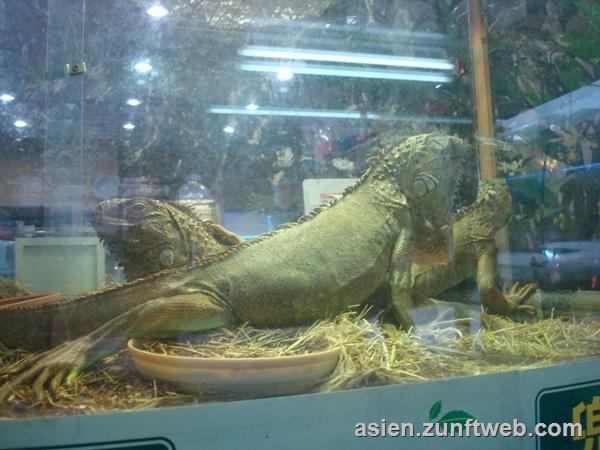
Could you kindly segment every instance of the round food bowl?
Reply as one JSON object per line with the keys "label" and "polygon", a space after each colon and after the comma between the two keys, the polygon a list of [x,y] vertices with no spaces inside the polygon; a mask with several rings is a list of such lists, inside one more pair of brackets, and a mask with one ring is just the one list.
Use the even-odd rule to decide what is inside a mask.
{"label": "round food bowl", "polygon": [[336,348],[307,354],[277,357],[233,358],[210,358],[168,355],[150,352],[139,348],[140,339],[132,339],[127,343],[135,368],[145,377],[176,383],[183,390],[187,392],[238,394],[257,396],[268,396],[294,394],[305,392],[323,380],[334,371],[339,359],[340,349]]}

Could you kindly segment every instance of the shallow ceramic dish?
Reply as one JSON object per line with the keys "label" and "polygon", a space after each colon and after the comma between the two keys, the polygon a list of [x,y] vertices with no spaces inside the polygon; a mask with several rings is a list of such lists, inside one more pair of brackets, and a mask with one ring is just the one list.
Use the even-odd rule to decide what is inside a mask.
{"label": "shallow ceramic dish", "polygon": [[237,394],[247,394],[257,396],[282,395],[306,392],[334,371],[339,359],[340,349],[336,348],[307,354],[278,357],[236,358],[208,358],[179,356],[160,354],[138,349],[138,339],[131,339],[128,343],[128,348],[132,356],[135,367],[144,376],[175,383],[184,390],[190,392]]}

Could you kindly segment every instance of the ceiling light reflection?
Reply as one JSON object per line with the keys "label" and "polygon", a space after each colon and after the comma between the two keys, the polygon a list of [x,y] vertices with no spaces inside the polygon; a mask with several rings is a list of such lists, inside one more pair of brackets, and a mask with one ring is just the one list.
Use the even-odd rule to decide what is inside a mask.
{"label": "ceiling light reflection", "polygon": [[254,111],[258,109],[259,109],[258,105],[252,102],[245,107],[247,110]]}
{"label": "ceiling light reflection", "polygon": [[225,133],[232,134],[235,130],[235,128],[231,126],[227,126],[223,128],[223,130]]}
{"label": "ceiling light reflection", "polygon": [[127,130],[133,130],[135,127],[135,125],[129,122],[123,125],[123,128]]}
{"label": "ceiling light reflection", "polygon": [[9,94],[3,94],[1,95],[0,96],[0,100],[3,102],[10,102],[14,100],[15,98],[15,97]]}
{"label": "ceiling light reflection", "polygon": [[[296,74],[363,78],[398,80],[441,83],[447,83],[451,81],[451,77],[445,73],[441,72],[409,71],[399,71],[380,69],[367,69],[344,66],[322,65],[307,65],[292,66],[290,70]],[[255,62],[253,63],[243,63],[238,66],[243,71],[259,72],[278,73],[282,67],[278,65]]]}
{"label": "ceiling light reflection", "polygon": [[20,128],[28,126],[28,123],[22,120],[16,120],[13,125],[19,128]]}
{"label": "ceiling light reflection", "polygon": [[156,4],[147,9],[147,14],[151,16],[156,18],[160,18],[165,16],[169,14],[169,11],[163,6],[159,4]]}
{"label": "ceiling light reflection", "polygon": [[448,60],[436,58],[423,58],[417,57],[362,53],[332,51],[308,49],[286,48],[259,46],[247,46],[238,52],[241,56],[263,58],[313,61],[358,64],[381,65],[399,67],[444,70],[454,70],[454,64]]}
{"label": "ceiling light reflection", "polygon": [[142,73],[146,73],[152,70],[152,67],[150,63],[146,61],[140,61],[134,65],[134,68],[137,72]]}
{"label": "ceiling light reflection", "polygon": [[304,117],[340,119],[363,119],[381,121],[436,123],[471,124],[472,119],[465,117],[425,116],[399,116],[370,112],[362,113],[358,111],[331,110],[315,109],[295,109],[273,108],[263,108],[251,110],[246,107],[214,106],[208,109],[208,113],[219,114],[231,114],[265,116]]}
{"label": "ceiling light reflection", "polygon": [[131,98],[127,100],[126,103],[131,106],[137,106],[141,104],[141,101],[137,99],[133,98]]}
{"label": "ceiling light reflection", "polygon": [[288,67],[283,67],[278,71],[276,76],[278,80],[283,81],[287,81],[291,80],[294,76],[294,74],[292,70]]}

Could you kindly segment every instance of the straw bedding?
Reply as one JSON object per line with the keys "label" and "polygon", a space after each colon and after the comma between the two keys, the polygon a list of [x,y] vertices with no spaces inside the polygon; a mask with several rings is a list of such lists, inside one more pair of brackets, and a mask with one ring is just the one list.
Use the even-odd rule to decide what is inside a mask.
{"label": "straw bedding", "polygon": [[[232,329],[222,329],[172,342],[145,342],[144,347],[156,352],[201,357],[239,357],[280,356],[308,353],[334,347],[341,348],[340,361],[332,374],[312,391],[323,392],[395,383],[407,383],[545,366],[578,358],[590,357],[600,353],[600,323],[589,320],[570,320],[554,318],[527,323],[514,322],[508,319],[483,313],[468,318],[454,318],[451,313],[443,312],[432,321],[407,333],[370,318],[364,313],[345,313],[332,321],[323,321],[307,328],[295,329],[260,330],[245,326]],[[225,393],[183,394],[174,386],[164,382],[143,379],[136,372],[127,351],[123,350],[93,366],[78,378],[72,386],[61,388],[41,401],[35,397],[30,386],[18,387],[0,410],[0,415],[14,417],[91,413],[126,409],[130,410],[234,399]],[[0,384],[10,379],[33,355],[23,351],[0,348]]]}

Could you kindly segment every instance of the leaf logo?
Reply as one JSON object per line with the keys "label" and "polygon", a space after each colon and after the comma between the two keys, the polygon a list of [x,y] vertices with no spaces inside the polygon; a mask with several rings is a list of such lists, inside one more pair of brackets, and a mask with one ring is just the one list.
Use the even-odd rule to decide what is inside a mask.
{"label": "leaf logo", "polygon": [[[465,411],[461,410],[453,410],[448,412],[438,419],[437,423],[460,423],[464,425],[468,419],[475,419],[472,415]],[[442,401],[437,401],[431,406],[429,413],[429,420],[432,422],[440,415],[442,407]]]}
{"label": "leaf logo", "polygon": [[442,402],[438,401],[434,403],[430,409],[429,413],[429,417],[430,421],[432,421],[440,414],[441,410]]}

